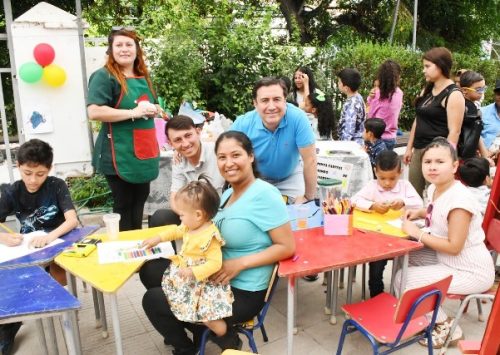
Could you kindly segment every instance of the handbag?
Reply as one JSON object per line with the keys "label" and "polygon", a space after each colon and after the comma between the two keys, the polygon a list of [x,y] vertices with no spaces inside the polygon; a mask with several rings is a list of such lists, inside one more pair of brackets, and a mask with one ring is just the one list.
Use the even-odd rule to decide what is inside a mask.
{"label": "handbag", "polygon": [[[476,156],[482,129],[483,129],[483,125],[481,113],[472,102],[466,100],[464,115],[460,134],[457,146],[457,153],[460,158],[464,160]],[[450,94],[455,91],[459,91],[458,87],[449,88],[446,95],[444,108],[446,109]]]}

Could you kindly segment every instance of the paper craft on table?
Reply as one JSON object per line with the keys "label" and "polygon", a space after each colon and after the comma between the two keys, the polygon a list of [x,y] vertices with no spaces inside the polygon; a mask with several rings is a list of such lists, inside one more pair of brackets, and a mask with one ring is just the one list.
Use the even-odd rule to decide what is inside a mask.
{"label": "paper craft on table", "polygon": [[0,244],[0,263],[19,258],[58,244],[64,241],[59,238],[44,247],[40,248],[36,248],[30,247],[31,240],[35,237],[40,236],[44,236],[48,234],[43,231],[37,231],[29,233],[23,235],[23,242],[19,246],[11,247]]}
{"label": "paper craft on table", "polygon": [[100,264],[126,262],[134,262],[142,260],[147,260],[170,256],[175,254],[171,242],[166,242],[160,243],[156,246],[152,248],[141,248],[142,241],[137,240],[135,241],[126,241],[104,242],[98,244],[98,256]]}
{"label": "paper craft on table", "polygon": [[390,220],[385,223],[387,223],[392,226],[399,229],[402,229],[402,221],[399,217],[398,219]]}
{"label": "paper craft on table", "polygon": [[[386,223],[390,224],[390,225],[399,229],[402,229],[402,219],[396,219],[388,221]],[[420,228],[424,228],[425,226],[425,220],[423,219],[417,219],[412,221],[414,223]]]}

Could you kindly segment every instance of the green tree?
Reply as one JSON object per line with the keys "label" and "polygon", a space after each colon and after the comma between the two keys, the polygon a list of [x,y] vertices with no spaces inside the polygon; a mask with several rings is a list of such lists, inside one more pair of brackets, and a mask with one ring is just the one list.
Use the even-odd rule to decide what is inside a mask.
{"label": "green tree", "polygon": [[274,75],[290,75],[296,66],[302,62],[303,52],[295,48],[280,45],[280,39],[272,35],[271,20],[278,12],[277,7],[271,6],[265,9],[252,7],[248,4],[243,6],[232,1],[222,0],[201,8],[194,1],[191,5],[184,4],[181,13],[177,13],[170,24],[166,28],[155,49],[151,47],[153,79],[160,95],[165,96],[170,108],[175,112],[183,99],[193,100],[210,110],[215,110],[232,118],[251,108],[251,89],[255,81],[260,77]]}
{"label": "green tree", "polygon": [[[353,29],[358,37],[378,41],[386,41],[389,36],[395,2],[391,0],[338,0],[335,6],[328,0],[303,1],[299,0],[279,0],[280,7],[287,22],[287,29],[292,33],[297,30],[302,43],[313,43],[317,41],[322,44],[326,43],[332,36],[336,38],[336,33],[346,27]],[[420,49],[427,49],[434,46],[443,45],[453,50],[472,51],[478,52],[480,41],[497,36],[497,24],[500,20],[500,0],[419,0],[418,15],[418,29],[417,44]],[[411,30],[413,18],[413,0],[402,0],[400,9],[398,25],[396,29],[396,37],[400,44],[407,45],[411,42]]]}

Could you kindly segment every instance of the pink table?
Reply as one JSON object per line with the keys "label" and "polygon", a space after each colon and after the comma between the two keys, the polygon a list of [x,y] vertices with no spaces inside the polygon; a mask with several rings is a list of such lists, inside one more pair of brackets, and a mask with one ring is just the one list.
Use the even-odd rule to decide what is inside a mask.
{"label": "pink table", "polygon": [[[405,287],[406,274],[408,263],[408,253],[422,248],[422,244],[405,239],[387,236],[379,233],[354,229],[353,235],[348,237],[334,236],[324,236],[322,227],[303,230],[293,231],[296,244],[295,257],[280,262],[278,273],[279,277],[288,277],[287,312],[287,354],[291,355],[293,348],[294,310],[296,279],[311,274],[335,270],[334,285],[338,280],[338,270],[343,268],[374,261],[398,257],[403,257],[402,264],[402,279],[401,290]],[[331,309],[335,313],[337,300],[337,287],[334,287],[334,294],[331,298]]]}

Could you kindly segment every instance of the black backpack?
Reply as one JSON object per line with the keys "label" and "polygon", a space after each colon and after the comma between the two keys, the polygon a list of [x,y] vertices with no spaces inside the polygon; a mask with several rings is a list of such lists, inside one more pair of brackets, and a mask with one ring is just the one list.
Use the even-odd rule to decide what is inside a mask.
{"label": "black backpack", "polygon": [[[480,109],[479,111],[473,102],[466,100],[463,122],[457,146],[457,151],[458,155],[462,160],[476,156],[483,124]],[[460,90],[456,87],[449,89],[445,99],[445,108],[446,108],[449,96],[452,92]]]}

